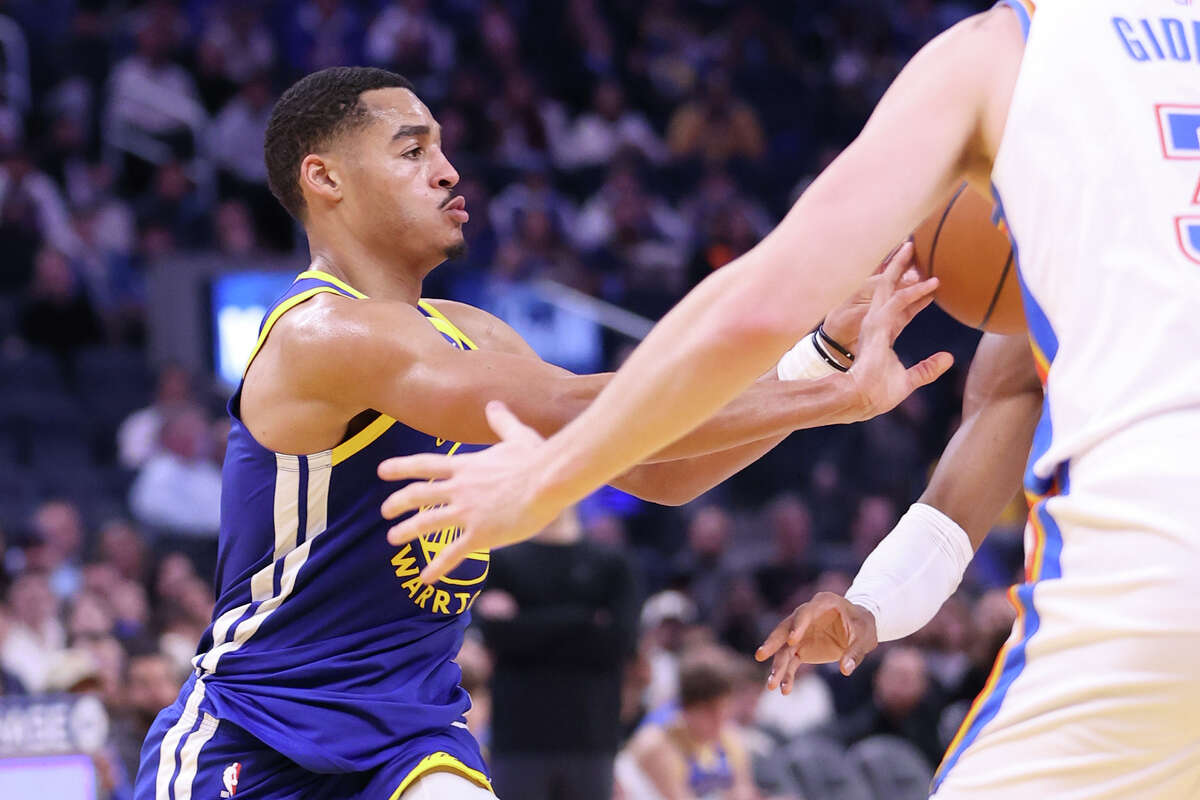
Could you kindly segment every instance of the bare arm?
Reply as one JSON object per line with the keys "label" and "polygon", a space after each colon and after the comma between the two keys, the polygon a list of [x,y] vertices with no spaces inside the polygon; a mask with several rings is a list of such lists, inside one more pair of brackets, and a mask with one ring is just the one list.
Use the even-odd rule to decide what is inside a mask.
{"label": "bare arm", "polygon": [[664,800],[697,800],[687,784],[686,773],[686,765],[662,728],[656,727],[649,727],[638,733],[629,745],[630,752],[641,771],[658,792]]}
{"label": "bare arm", "polygon": [[[285,315],[274,328],[267,345],[251,367],[243,400],[253,434],[266,445],[284,452],[314,452],[339,441],[346,421],[365,409],[376,409],[436,438],[491,445],[498,439],[485,418],[486,402],[499,399],[514,408],[541,434],[553,434],[584,410],[613,375],[576,375],[541,360],[511,328],[485,312],[458,304],[443,304],[483,349],[466,352],[449,346],[419,311],[404,303],[373,300],[348,300],[330,295],[316,297]],[[868,415],[850,380],[841,375],[817,382],[760,381],[694,433],[651,457],[654,462],[706,455],[770,438],[779,439],[797,428],[856,421]]]}
{"label": "bare arm", "polygon": [[[688,446],[687,438],[719,441],[736,436],[742,423],[733,418],[739,414],[769,414],[768,410],[756,405],[756,398],[752,396],[734,401],[727,410],[711,420],[694,434],[612,480],[611,485],[646,500],[667,505],[679,505],[690,501],[755,461],[785,438],[789,431],[703,455],[678,458],[671,457],[676,453],[688,451],[676,445]],[[517,332],[501,320],[475,307],[448,301],[437,301],[438,307],[454,318],[464,320],[480,333],[475,339],[480,345],[504,352],[536,359],[538,355]],[[836,394],[826,383],[800,382],[789,387],[776,380],[773,375],[757,382],[780,384],[775,388],[787,391],[797,399],[796,418],[810,422],[799,427],[817,427],[828,414],[827,408],[831,400],[836,404]],[[554,366],[546,365],[564,376],[571,374]],[[845,337],[849,341],[858,335],[855,327],[852,336]],[[533,426],[543,434],[551,432]]]}
{"label": "bare arm", "polygon": [[[471,547],[503,545],[533,534],[568,504],[692,430],[764,372],[795,338],[850,292],[964,175],[975,182],[988,181],[990,158],[1000,137],[1024,44],[1014,15],[1000,8],[966,20],[930,43],[911,61],[882,100],[861,134],[803,195],[782,223],[754,249],[705,280],[661,321],[587,411],[543,444],[500,407],[492,415],[507,440],[485,458],[453,465],[417,456],[404,462],[407,477],[443,478],[436,502],[443,504],[436,515],[418,515],[393,529],[392,542],[408,540],[434,524],[457,524],[464,532],[426,571],[425,579],[435,579]],[[863,393],[885,391],[890,387],[860,383]]]}
{"label": "bare arm", "polygon": [[1043,399],[1042,388],[1036,373],[1031,351],[1025,337],[987,334],[980,341],[967,378],[961,423],[945,450],[919,502],[934,506],[964,528],[976,550],[1001,512],[1020,489],[1024,466],[1029,454]]}
{"label": "bare arm", "polygon": [[[986,335],[982,338],[969,371],[960,426],[950,441],[920,502],[933,506],[962,526],[976,550],[995,521],[1021,485],[1022,467],[1030,452],[1034,430],[1040,414],[1043,395],[1029,345],[1023,336]],[[840,661],[847,675],[877,643],[876,619],[871,613],[836,594],[822,592],[798,608],[778,625],[755,655],[760,660],[775,659],[768,688],[781,687],[785,694],[789,693],[798,664]],[[941,605],[946,596],[929,596],[933,609]]]}

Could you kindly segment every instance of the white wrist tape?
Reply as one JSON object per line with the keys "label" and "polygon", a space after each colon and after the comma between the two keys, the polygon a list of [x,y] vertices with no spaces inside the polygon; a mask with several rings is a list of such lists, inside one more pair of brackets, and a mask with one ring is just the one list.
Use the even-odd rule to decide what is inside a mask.
{"label": "white wrist tape", "polygon": [[870,611],[875,617],[878,641],[882,642],[903,638],[924,627],[957,588],[974,551],[968,536],[960,526],[936,508],[916,502],[866,559],[846,595],[847,600]]}
{"label": "white wrist tape", "polygon": [[780,381],[803,380],[814,380],[838,374],[839,370],[835,369],[824,360],[814,346],[815,332],[803,338],[779,360],[777,367],[777,374]]}

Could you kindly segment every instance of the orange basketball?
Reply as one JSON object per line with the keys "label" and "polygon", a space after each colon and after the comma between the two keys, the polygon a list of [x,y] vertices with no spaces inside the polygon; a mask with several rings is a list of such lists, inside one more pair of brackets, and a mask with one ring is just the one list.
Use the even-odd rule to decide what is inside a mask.
{"label": "orange basketball", "polygon": [[992,222],[993,204],[964,183],[917,228],[912,235],[916,262],[923,275],[934,275],[941,280],[935,296],[936,303],[955,319],[969,326],[996,333],[1007,334],[1022,333],[1026,329],[1021,296],[1010,242],[1005,232]]}

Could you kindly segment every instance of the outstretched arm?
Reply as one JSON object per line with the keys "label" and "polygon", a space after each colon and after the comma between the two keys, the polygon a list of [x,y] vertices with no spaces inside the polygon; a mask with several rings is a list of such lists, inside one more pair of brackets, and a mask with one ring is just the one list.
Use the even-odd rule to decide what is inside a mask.
{"label": "outstretched arm", "polygon": [[[465,460],[450,468],[442,462],[416,458],[406,462],[409,477],[442,478],[445,485],[437,518],[423,513],[399,527],[396,539],[410,539],[437,525],[453,524],[464,530],[453,550],[447,549],[425,576],[435,579],[468,550],[511,543],[536,532],[564,507],[695,428],[765,371],[796,338],[852,292],[897,241],[901,241],[962,176],[986,183],[1020,61],[1022,38],[1013,14],[998,9],[964,21],[926,46],[901,73],[856,141],[816,180],[772,234],[744,256],[710,276],[661,321],[587,411],[544,444],[518,433],[519,426],[498,410],[496,421],[525,444],[493,448],[488,459]],[[859,386],[866,393],[882,387]]]}
{"label": "outstretched arm", "polygon": [[899,638],[924,626],[956,588],[966,561],[958,565],[942,547],[955,545],[967,557],[978,547],[1001,512],[1018,490],[1042,404],[1042,389],[1035,371],[1031,351],[1024,337],[987,334],[982,338],[968,374],[962,422],[945,450],[924,494],[868,559],[848,596],[865,581],[877,595],[866,603],[870,609],[832,593],[820,593],[782,621],[755,655],[760,661],[775,658],[769,685],[789,693],[796,670],[801,663],[841,662],[842,671],[848,675],[880,640]]}

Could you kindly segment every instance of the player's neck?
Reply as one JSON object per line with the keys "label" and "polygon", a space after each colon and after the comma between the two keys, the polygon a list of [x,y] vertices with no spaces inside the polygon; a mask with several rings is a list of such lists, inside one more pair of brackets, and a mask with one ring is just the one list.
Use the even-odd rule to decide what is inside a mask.
{"label": "player's neck", "polygon": [[376,258],[368,251],[362,248],[354,252],[335,251],[310,242],[312,257],[311,268],[330,274],[371,298],[394,300],[416,305],[421,296],[423,273],[403,268],[393,260],[384,261]]}

